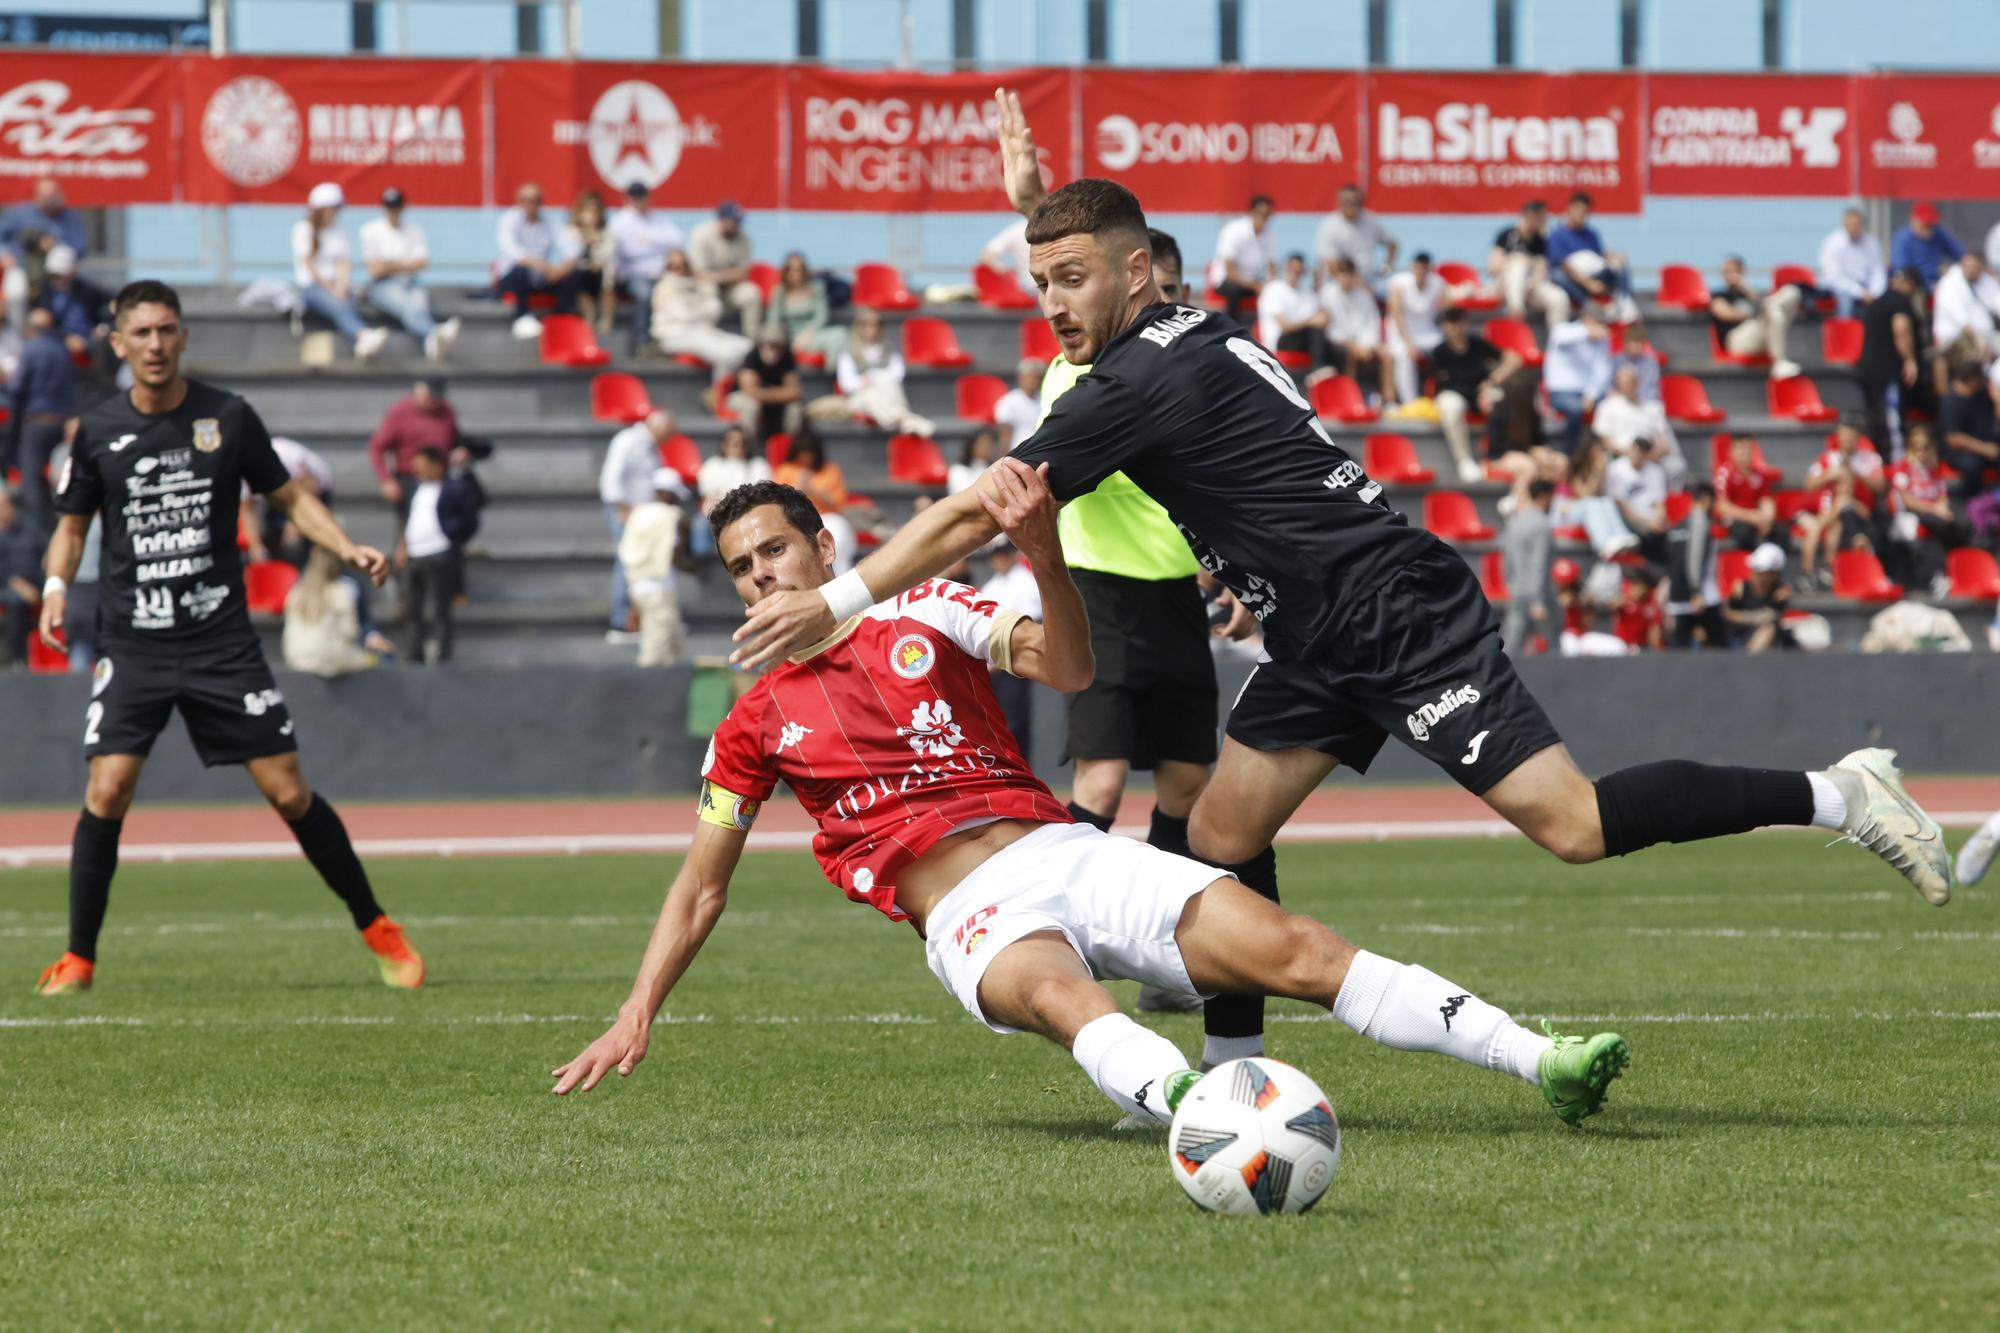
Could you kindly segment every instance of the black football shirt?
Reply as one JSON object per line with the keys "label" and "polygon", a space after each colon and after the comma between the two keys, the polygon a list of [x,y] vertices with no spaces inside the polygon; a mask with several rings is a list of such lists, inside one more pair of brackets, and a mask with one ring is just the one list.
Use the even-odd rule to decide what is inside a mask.
{"label": "black football shirt", "polygon": [[1329,437],[1288,372],[1241,327],[1218,312],[1157,303],[1108,344],[1087,374],[1059,399],[1037,432],[1009,455],[1032,467],[1048,463],[1050,489],[1060,501],[1088,493],[1113,471],[1122,471],[1168,511],[1203,567],[1232,589],[1258,619],[1273,657],[1303,660],[1337,625],[1348,601],[1374,590],[1416,555],[1436,548],[1436,539],[1384,504],[1381,488]]}
{"label": "black football shirt", "polygon": [[215,387],[190,380],[182,404],[160,415],[139,413],[126,393],[109,398],[83,415],[55,497],[59,513],[103,516],[99,625],[101,639],[131,645],[158,643],[182,647],[254,636],[245,601],[242,562],[237,543],[239,498],[243,484],[259,494],[276,490],[290,479],[262,422],[243,399]]}

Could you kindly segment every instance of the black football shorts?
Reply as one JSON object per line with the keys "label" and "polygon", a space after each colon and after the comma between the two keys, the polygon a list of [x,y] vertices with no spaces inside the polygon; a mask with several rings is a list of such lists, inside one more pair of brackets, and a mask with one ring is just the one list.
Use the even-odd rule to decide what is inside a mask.
{"label": "black football shorts", "polygon": [[1211,765],[1217,756],[1218,693],[1209,641],[1206,605],[1194,579],[1139,580],[1087,570],[1072,572],[1089,617],[1096,674],[1092,686],[1069,696],[1064,759],[1125,759],[1134,770],[1151,770],[1162,760]]}
{"label": "black football shorts", "polygon": [[297,750],[294,724],[260,647],[253,637],[220,645],[170,649],[102,643],[93,674],[92,696],[86,710],[85,758],[114,754],[147,755],[175,709],[179,709],[199,759],[209,768]]}

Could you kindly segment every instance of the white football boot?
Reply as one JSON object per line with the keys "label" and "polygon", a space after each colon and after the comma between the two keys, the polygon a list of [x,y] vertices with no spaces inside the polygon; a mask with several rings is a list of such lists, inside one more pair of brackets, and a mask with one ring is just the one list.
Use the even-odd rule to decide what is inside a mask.
{"label": "white football boot", "polygon": [[1845,840],[1863,846],[1898,870],[1930,905],[1941,906],[1951,900],[1953,869],[1941,827],[1907,794],[1894,761],[1896,752],[1876,747],[1854,751],[1824,772],[1841,792],[1847,809],[1841,829]]}
{"label": "white football boot", "polygon": [[1960,885],[1970,885],[1978,882],[1986,872],[2000,846],[2000,813],[1995,813],[1962,845],[1957,858],[1957,878]]}

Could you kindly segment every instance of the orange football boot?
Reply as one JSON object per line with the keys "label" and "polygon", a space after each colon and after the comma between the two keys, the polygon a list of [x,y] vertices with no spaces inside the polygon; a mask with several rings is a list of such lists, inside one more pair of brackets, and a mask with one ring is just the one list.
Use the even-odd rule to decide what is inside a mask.
{"label": "orange football boot", "polygon": [[67,950],[60,959],[41,973],[35,989],[37,996],[52,997],[79,993],[91,988],[95,963]]}
{"label": "orange football boot", "polygon": [[367,947],[377,956],[384,983],[394,988],[415,989],[422,985],[425,975],[425,967],[422,957],[408,942],[400,926],[385,914],[379,917],[361,932]]}

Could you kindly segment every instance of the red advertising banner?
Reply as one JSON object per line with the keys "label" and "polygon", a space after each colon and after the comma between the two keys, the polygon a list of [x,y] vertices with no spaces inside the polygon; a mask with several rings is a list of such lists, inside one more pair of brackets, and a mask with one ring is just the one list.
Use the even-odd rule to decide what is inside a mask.
{"label": "red advertising banner", "polygon": [[1093,67],[1081,73],[1083,174],[1115,178],[1133,190],[1150,211],[1236,212],[1253,193],[1266,193],[1285,211],[1325,211],[1335,207],[1340,186],[1360,177],[1362,77],[1340,72],[1266,71],[1125,71]]}
{"label": "red advertising banner", "polygon": [[1070,150],[1072,75],[1064,68],[933,75],[908,72],[859,73],[796,66],[790,73],[791,174],[788,203],[791,208],[867,211],[1008,211],[997,148],[995,88],[1003,86],[1018,93],[1037,140],[1047,183],[1060,184],[1075,175]]}
{"label": "red advertising banner", "polygon": [[182,59],[185,198],[198,203],[270,202],[302,204],[312,185],[325,180],[340,184],[354,202],[370,201],[388,186],[401,187],[418,206],[465,206],[485,203],[485,90],[481,64],[466,61],[250,59]]}
{"label": "red advertising banner", "polygon": [[1840,76],[1752,75],[1651,75],[1647,81],[1646,145],[1649,194],[1668,196],[1841,196],[1854,189],[1856,153],[1848,99],[1850,80]]}
{"label": "red advertising banner", "polygon": [[1907,199],[1982,199],[2000,197],[2000,81],[1990,77],[1858,76],[1851,79],[1860,163],[1859,189],[1865,195]]}
{"label": "red advertising banner", "polygon": [[87,206],[173,200],[178,185],[173,112],[174,93],[173,62],[167,58],[38,54],[0,55],[0,191],[11,197],[27,193],[23,179],[50,175],[60,181],[69,203]]}
{"label": "red advertising banner", "polygon": [[1559,209],[1560,197],[1578,189],[1591,192],[1601,213],[1639,212],[1643,198],[1639,76],[1622,74],[1545,75],[1381,72],[1369,74],[1369,207],[1387,213],[1510,213],[1529,197],[1544,197]]}
{"label": "red advertising banner", "polygon": [[646,63],[622,64],[509,61],[494,64],[495,190],[499,202],[509,202],[520,182],[539,182],[550,200],[564,205],[587,187],[615,197],[637,180],[653,189],[653,203],[670,208],[709,208],[726,198],[756,209],[781,205],[781,143],[785,90],[784,67]]}

